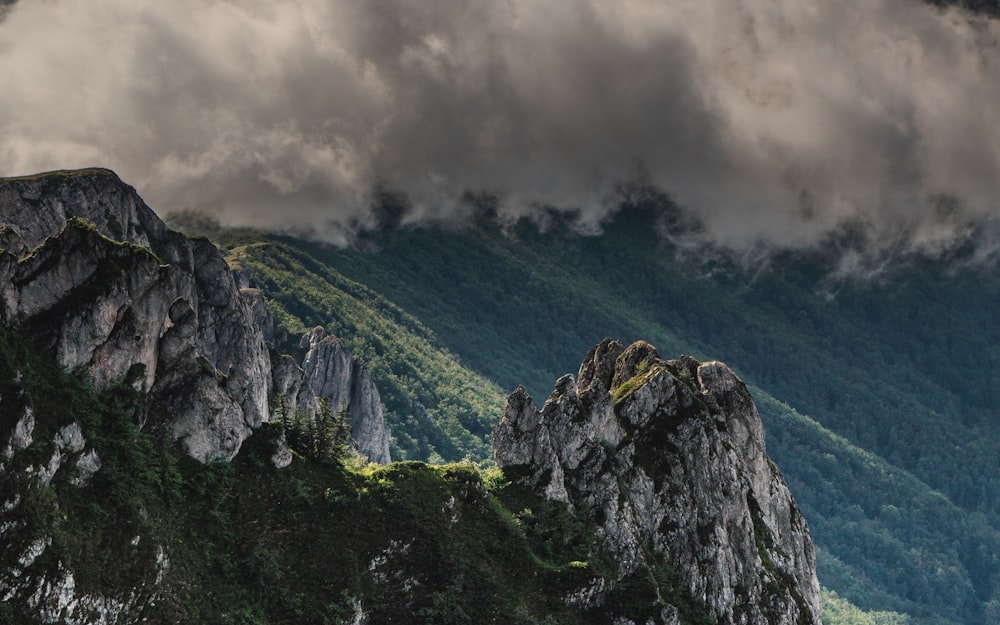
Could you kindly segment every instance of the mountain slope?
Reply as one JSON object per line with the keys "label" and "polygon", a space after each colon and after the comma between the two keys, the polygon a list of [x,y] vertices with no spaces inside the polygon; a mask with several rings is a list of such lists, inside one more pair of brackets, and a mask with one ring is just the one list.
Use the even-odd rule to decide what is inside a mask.
{"label": "mountain slope", "polygon": [[392,454],[394,458],[458,460],[466,455],[478,462],[490,461],[491,457],[486,438],[502,405],[502,394],[496,384],[470,371],[451,353],[447,351],[425,325],[362,284],[351,280],[283,241],[237,246],[229,251],[230,260],[246,266],[268,299],[272,315],[294,336],[308,328],[321,324],[330,332],[346,340],[354,354],[366,363],[376,381],[393,431]]}
{"label": "mountain slope", "polygon": [[[602,237],[580,237],[555,229],[543,234],[525,223],[506,229],[486,222],[460,229],[400,229],[383,232],[356,249],[342,250],[292,239],[272,239],[382,295],[432,330],[437,341],[471,368],[509,388],[520,382],[537,395],[545,381],[572,368],[572,354],[605,337],[646,338],[673,354],[722,355],[748,380],[762,404],[771,450],[817,529],[821,580],[866,608],[903,610],[926,622],[984,623],[996,614],[1000,516],[996,459],[1000,450],[993,400],[997,395],[993,312],[1000,297],[995,281],[971,269],[956,274],[947,267],[917,262],[883,283],[833,282],[823,257],[776,259],[769,271],[753,276],[712,257],[688,263],[657,236],[657,215],[645,207],[632,207],[608,225]],[[787,405],[815,418],[806,420]]]}

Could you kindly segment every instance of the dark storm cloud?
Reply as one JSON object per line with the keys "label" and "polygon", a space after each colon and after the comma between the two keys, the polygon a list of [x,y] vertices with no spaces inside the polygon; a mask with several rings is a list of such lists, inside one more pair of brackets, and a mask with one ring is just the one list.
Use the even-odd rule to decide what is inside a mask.
{"label": "dark storm cloud", "polygon": [[936,253],[977,234],[998,218],[1000,143],[1000,26],[956,11],[938,12],[912,0],[601,1],[297,0],[103,0],[87,3],[54,0],[16,4],[0,27],[0,170],[8,174],[98,164],[113,167],[161,210],[195,207],[236,222],[314,230],[336,241],[371,223],[370,194],[374,184],[406,193],[412,205],[409,220],[448,219],[469,210],[460,201],[466,191],[493,193],[506,215],[524,214],[541,205],[580,210],[584,226],[596,224],[617,204],[619,184],[642,176],[699,218],[706,238],[737,249],[813,246],[860,224],[869,246]]}

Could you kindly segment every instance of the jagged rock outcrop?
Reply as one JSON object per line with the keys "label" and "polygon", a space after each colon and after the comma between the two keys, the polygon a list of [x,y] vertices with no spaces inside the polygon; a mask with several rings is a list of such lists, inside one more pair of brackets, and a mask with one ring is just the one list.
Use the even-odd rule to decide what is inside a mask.
{"label": "jagged rock outcrop", "polygon": [[355,447],[372,462],[386,464],[390,463],[389,434],[384,417],[380,395],[366,367],[356,359],[337,337],[327,334],[321,326],[301,337],[300,346],[306,351],[301,366],[289,355],[278,356],[272,364],[275,413],[283,418],[314,420],[321,410],[325,409],[337,414],[346,409],[350,420],[351,434]]}
{"label": "jagged rock outcrop", "polygon": [[[686,592],[709,605],[720,625],[806,625],[820,622],[819,589],[815,571],[815,552],[809,531],[779,472],[765,454],[762,422],[744,383],[722,362],[701,363],[688,356],[665,362],[651,345],[640,341],[626,349],[617,341],[605,340],[590,351],[576,376],[563,376],[540,411],[521,387],[511,395],[501,423],[495,428],[493,443],[497,464],[513,479],[549,499],[564,502],[577,514],[588,514],[598,526],[601,540],[619,564],[619,580],[666,563]],[[677,613],[666,609],[659,618],[665,623],[675,620]],[[588,601],[601,602],[601,589],[596,590]]]}
{"label": "jagged rock outcrop", "polygon": [[374,462],[389,462],[388,437],[378,393],[367,371],[336,340],[319,338],[302,369],[278,356],[273,360],[268,346],[278,332],[259,290],[250,287],[246,268],[231,270],[221,252],[206,239],[190,239],[169,229],[129,186],[108,170],[92,169],[0,180],[0,323],[18,323],[56,354],[59,363],[69,369],[85,368],[98,388],[123,379],[147,395],[142,425],[181,442],[188,454],[202,461],[233,457],[250,433],[271,417],[272,389],[314,414],[318,397],[331,398],[332,405],[348,407],[359,446]]}
{"label": "jagged rock outcrop", "polygon": [[[306,353],[300,364],[291,355],[272,353],[272,407],[275,414],[282,418],[303,418],[312,421],[324,406],[336,413],[346,409],[350,418],[351,434],[355,449],[366,455],[370,462],[385,464],[391,463],[389,443],[390,434],[384,416],[380,394],[366,366],[355,358],[339,338],[328,334],[322,327],[317,327],[301,337],[297,346]],[[276,323],[267,310],[263,294],[255,285],[253,272],[240,261],[233,260],[231,269],[237,284],[267,342],[273,346],[287,342],[287,332]]]}
{"label": "jagged rock outcrop", "polygon": [[197,459],[232,458],[251,431],[267,418],[270,362],[260,329],[239,292],[220,252],[206,240],[192,240],[169,230],[132,189],[108,170],[84,170],[5,180],[0,186],[0,221],[7,226],[7,246],[0,254],[0,321],[25,325],[42,343],[51,346],[61,364],[71,369],[85,367],[98,387],[123,378],[148,394],[148,425],[181,442],[188,453]]}
{"label": "jagged rock outcrop", "polygon": [[325,400],[329,409],[338,412],[345,409],[350,418],[351,434],[359,449],[373,462],[384,464],[390,463],[388,435],[379,393],[369,373],[362,363],[352,357],[350,352],[337,337],[327,334],[322,328],[318,327],[303,337],[300,346],[307,349],[303,364],[304,377],[315,395]]}

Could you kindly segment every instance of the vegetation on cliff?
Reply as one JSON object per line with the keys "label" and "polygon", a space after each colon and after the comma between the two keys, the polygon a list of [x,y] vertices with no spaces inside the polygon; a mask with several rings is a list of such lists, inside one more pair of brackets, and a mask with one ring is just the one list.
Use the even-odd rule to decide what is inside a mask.
{"label": "vegetation on cliff", "polygon": [[[21,611],[35,590],[72,570],[78,603],[98,597],[145,596],[138,604],[115,603],[116,617],[132,621],[243,624],[292,622],[307,623],[392,622],[459,623],[607,623],[613,614],[654,615],[664,596],[679,602],[694,616],[684,623],[709,623],[702,608],[667,576],[634,575],[616,582],[618,566],[596,541],[593,527],[558,503],[545,501],[510,483],[497,468],[485,472],[472,462],[433,466],[417,462],[366,466],[347,452],[321,463],[299,456],[288,468],[275,469],[270,460],[280,425],[268,424],[249,439],[233,462],[200,463],[136,428],[136,393],[125,383],[99,393],[78,377],[60,369],[16,329],[0,328],[0,405],[4,406],[0,435],[6,442],[26,407],[34,414],[30,443],[5,463],[0,478],[5,499],[18,502],[4,513],[5,530],[0,535],[0,588],[11,596],[0,612],[0,623],[34,622]],[[37,479],[38,469],[54,451],[52,441],[62,427],[81,423],[83,436],[101,457],[102,466],[86,484],[75,483],[67,463],[45,484]],[[610,589],[605,605],[588,606],[564,599],[603,578]],[[33,544],[46,545],[27,565],[23,555]]]}
{"label": "vegetation on cliff", "polygon": [[[979,624],[997,618],[1000,541],[1000,490],[992,468],[1000,446],[993,406],[1000,393],[994,367],[992,310],[1000,296],[996,281],[975,267],[956,274],[947,264],[916,263],[875,283],[831,280],[823,257],[775,259],[767,271],[750,274],[716,257],[689,262],[656,236],[656,215],[637,206],[623,212],[599,237],[583,237],[555,229],[542,234],[530,223],[506,228],[483,222],[459,230],[411,229],[385,231],[354,249],[341,250],[300,240],[215,230],[212,238],[234,248],[264,239],[309,261],[304,268],[321,267],[358,283],[420,322],[438,347],[460,358],[462,364],[508,389],[522,383],[538,397],[552,378],[574,369],[578,354],[606,336],[649,339],[665,352],[724,357],[750,385],[765,419],[769,453],[775,458],[811,525],[818,545],[820,582],[866,608],[907,612],[918,622]],[[366,340],[347,329],[342,336],[347,343]],[[253,247],[249,253],[264,256],[273,248]],[[468,453],[458,447],[447,460]]]}

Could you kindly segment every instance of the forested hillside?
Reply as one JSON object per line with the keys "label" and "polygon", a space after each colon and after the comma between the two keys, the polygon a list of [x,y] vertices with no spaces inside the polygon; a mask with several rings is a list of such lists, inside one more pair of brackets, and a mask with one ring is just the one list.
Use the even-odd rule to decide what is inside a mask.
{"label": "forested hillside", "polygon": [[[542,232],[530,222],[502,227],[485,219],[461,229],[389,229],[348,250],[293,239],[242,233],[208,232],[254,269],[275,311],[288,313],[290,325],[319,323],[306,312],[317,302],[312,292],[370,303],[365,323],[342,323],[330,328],[375,364],[373,373],[391,388],[410,383],[394,369],[394,350],[379,350],[375,342],[401,336],[397,330],[371,331],[379,318],[401,318],[426,341],[417,353],[443,354],[460,369],[438,382],[415,374],[434,394],[467,398],[449,403],[423,394],[428,411],[454,410],[455,417],[436,425],[456,444],[431,443],[441,458],[480,457],[476,437],[488,434],[489,410],[500,394],[490,379],[506,391],[521,382],[540,400],[553,377],[575,370],[576,355],[605,336],[649,339],[665,353],[724,359],[752,384],[767,425],[769,451],[785,474],[812,527],[820,548],[820,582],[866,608],[906,612],[917,623],[998,623],[1000,484],[995,460],[1000,454],[1000,429],[993,405],[1000,392],[995,375],[998,288],[986,270],[913,260],[874,280],[829,277],[833,266],[824,256],[774,258],[766,269],[745,270],[719,256],[684,257],[657,235],[657,215],[647,207],[630,207],[606,227],[602,236],[579,236],[557,226]],[[396,426],[397,446],[418,459],[432,449],[409,442],[420,438],[414,426]],[[409,415],[387,401],[391,420],[405,424]]]}
{"label": "forested hillside", "polygon": [[[230,250],[230,262],[244,265],[252,271],[264,292],[274,294],[268,305],[271,313],[290,336],[299,337],[309,328],[319,325],[338,336],[348,337],[353,353],[365,362],[376,379],[394,434],[391,447],[393,458],[403,460],[409,458],[439,462],[460,460],[464,457],[489,464],[492,458],[487,438],[502,405],[503,395],[496,383],[465,369],[454,355],[446,350],[427,326],[361,283],[348,279],[334,268],[322,265],[308,254],[291,245],[275,242],[237,246]],[[297,346],[293,339],[286,348],[294,352]]]}

